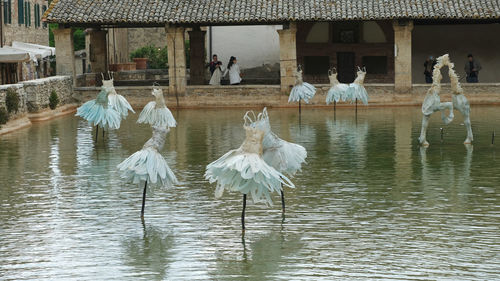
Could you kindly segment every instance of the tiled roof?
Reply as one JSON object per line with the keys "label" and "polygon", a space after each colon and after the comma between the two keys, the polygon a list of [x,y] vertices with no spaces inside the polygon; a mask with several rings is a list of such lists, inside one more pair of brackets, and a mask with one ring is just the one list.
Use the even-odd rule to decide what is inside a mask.
{"label": "tiled roof", "polygon": [[167,23],[178,24],[198,24],[245,23],[297,21],[368,20],[396,19],[400,18],[415,19],[500,19],[500,0],[53,0],[44,17],[47,22],[91,24],[163,24]]}

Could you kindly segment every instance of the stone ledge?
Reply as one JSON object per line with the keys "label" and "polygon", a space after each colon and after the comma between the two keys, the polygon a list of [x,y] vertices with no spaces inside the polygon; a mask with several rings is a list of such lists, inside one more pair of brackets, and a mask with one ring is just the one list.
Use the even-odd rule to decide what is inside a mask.
{"label": "stone ledge", "polygon": [[8,122],[0,127],[0,135],[3,135],[23,128],[28,127],[32,124],[30,120],[27,116],[23,116],[25,117],[18,118]]}
{"label": "stone ledge", "polygon": [[52,119],[69,114],[76,112],[76,110],[78,106],[77,104],[67,104],[62,106],[55,108],[57,109],[52,110],[49,108],[44,110],[40,112],[28,114],[28,118],[32,123],[46,121]]}

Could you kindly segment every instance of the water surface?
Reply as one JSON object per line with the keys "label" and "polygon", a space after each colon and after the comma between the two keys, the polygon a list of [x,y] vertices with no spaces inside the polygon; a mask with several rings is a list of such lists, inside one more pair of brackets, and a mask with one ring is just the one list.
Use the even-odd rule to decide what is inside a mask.
{"label": "water surface", "polygon": [[[460,116],[450,125],[444,126],[436,115],[431,120],[428,133],[429,149],[422,149],[417,145],[421,116],[419,108],[360,108],[356,119],[353,109],[343,108],[334,113],[332,109],[312,109],[305,107],[300,120],[295,109],[269,109],[273,130],[284,139],[304,145],[308,152],[307,164],[293,180],[297,188],[285,190],[287,213],[283,221],[278,194],[274,198],[275,206],[247,203],[247,234],[241,238],[240,216],[242,195],[226,192],[221,200],[214,199],[214,187],[203,180],[205,166],[229,150],[238,147],[244,138],[242,123],[243,110],[185,110],[174,112],[179,126],[170,132],[163,153],[181,182],[176,188],[149,190],[144,225],[139,218],[143,187],[123,182],[114,167],[142,146],[152,133],[149,126],[135,124],[136,116],[131,116],[120,129],[93,143],[93,128],[79,118],[70,116],[43,123],[0,137],[0,280],[302,280],[306,279],[323,280],[498,280],[500,265],[500,198],[498,194],[500,138],[491,146],[492,131],[500,132],[500,110],[496,107],[472,107],[472,121],[475,138],[473,146],[463,146],[466,133]],[[440,141],[440,128],[444,128],[443,142]]]}

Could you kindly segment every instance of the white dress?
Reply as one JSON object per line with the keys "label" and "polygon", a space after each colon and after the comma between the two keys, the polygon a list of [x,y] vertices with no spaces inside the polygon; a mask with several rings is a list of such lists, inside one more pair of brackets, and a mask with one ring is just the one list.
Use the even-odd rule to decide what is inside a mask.
{"label": "white dress", "polygon": [[346,92],[345,91],[345,96],[341,99],[344,101],[349,101],[352,103],[357,102],[355,101],[360,100],[363,104],[367,105],[368,103],[368,95],[366,90],[363,85],[364,80],[365,78],[366,72],[360,70],[357,72],[357,76],[353,83],[349,84],[349,86]]}
{"label": "white dress", "polygon": [[137,123],[145,123],[150,124],[153,126],[157,126],[165,128],[176,127],[176,121],[171,112],[167,107],[163,96],[163,92],[161,88],[153,88],[152,95],[155,96],[156,100],[150,102],[144,107],[139,116]]}
{"label": "white dress", "polygon": [[100,91],[97,96],[96,99],[88,101],[79,107],[77,108],[77,112],[74,116],[79,116],[83,118],[88,121],[90,125],[98,126],[105,130],[112,129],[119,129],[121,121],[121,117],[119,113],[115,110],[109,106],[108,94],[108,90],[103,85]]}
{"label": "white dress", "polygon": [[223,72],[220,66],[218,67],[216,67],[211,77],[209,84],[212,85],[221,85],[221,80]]}
{"label": "white dress", "polygon": [[327,105],[334,102],[338,103],[345,94],[349,87],[349,85],[348,84],[340,83],[337,78],[337,73],[331,73],[329,76],[330,84],[330,88],[327,94],[326,101]]}
{"label": "white dress", "polygon": [[309,103],[309,100],[313,98],[316,92],[316,88],[312,85],[303,81],[302,72],[302,70],[300,70],[295,72],[296,80],[295,86],[293,87],[289,96],[289,98],[288,102],[300,102],[298,101],[303,100],[307,103]]}
{"label": "white dress", "polygon": [[109,79],[111,80],[102,80],[103,86],[103,87],[107,89],[109,94],[108,96],[109,102],[110,107],[117,111],[124,120],[128,115],[129,110],[134,113],[135,113],[131,106],[125,98],[121,95],[117,94],[117,93],[114,87],[113,79]]}
{"label": "white dress", "polygon": [[242,80],[241,76],[240,75],[240,68],[238,64],[233,64],[230,68],[225,71],[223,76],[225,76],[227,72],[229,75],[230,84],[237,84],[241,82]]}
{"label": "white dress", "polygon": [[241,146],[237,149],[232,150],[213,162],[207,165],[206,169],[205,178],[211,183],[217,182],[215,194],[216,198],[220,198],[226,188],[231,191],[238,191],[244,194],[250,194],[254,203],[255,202],[265,201],[272,206],[271,193],[276,192],[280,193],[282,189],[282,185],[294,188],[293,183],[284,175],[266,163],[262,157],[262,143],[264,135],[264,131],[250,126],[250,124],[245,124],[246,138]]}
{"label": "white dress", "polygon": [[141,150],[136,152],[116,166],[122,173],[122,177],[128,181],[134,183],[140,183],[146,181],[152,184],[157,184],[169,187],[178,183],[177,178],[169,167],[166,160],[160,153],[160,152],[164,145],[166,136],[169,130],[168,128],[153,126],[153,136],[146,142]]}
{"label": "white dress", "polygon": [[307,156],[307,151],[303,146],[285,141],[281,139],[274,133],[271,130],[267,108],[264,108],[263,112],[258,117],[256,121],[251,125],[263,131],[264,131],[263,148],[263,158],[265,162],[277,170],[290,176],[293,176],[296,172],[301,170],[301,167]]}

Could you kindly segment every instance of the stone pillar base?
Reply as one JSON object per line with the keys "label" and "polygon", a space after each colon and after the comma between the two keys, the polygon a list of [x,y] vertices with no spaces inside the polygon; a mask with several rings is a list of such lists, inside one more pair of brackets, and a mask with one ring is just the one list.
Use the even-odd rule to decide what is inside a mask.
{"label": "stone pillar base", "polygon": [[412,37],[413,21],[394,21],[393,24],[394,33],[395,51],[394,69],[395,75],[394,83],[395,85],[395,91],[400,93],[410,92],[412,85],[412,74],[411,70],[412,50],[411,51],[412,43]]}
{"label": "stone pillar base", "polygon": [[297,30],[296,23],[290,21],[288,29],[277,30],[279,34],[280,50],[280,70],[281,92],[283,94],[289,94],[291,89],[295,83],[295,79],[294,72],[297,68],[296,41],[296,34]]}
{"label": "stone pillar base", "polygon": [[185,45],[185,27],[175,27],[167,25],[166,29],[167,37],[168,60],[169,72],[169,92],[178,95],[185,95],[186,91],[186,68]]}
{"label": "stone pillar base", "polygon": [[75,68],[74,49],[73,32],[71,28],[63,28],[59,29],[55,29],[53,30],[55,45],[57,49],[56,64],[56,71],[57,75],[69,75],[75,78]]}

